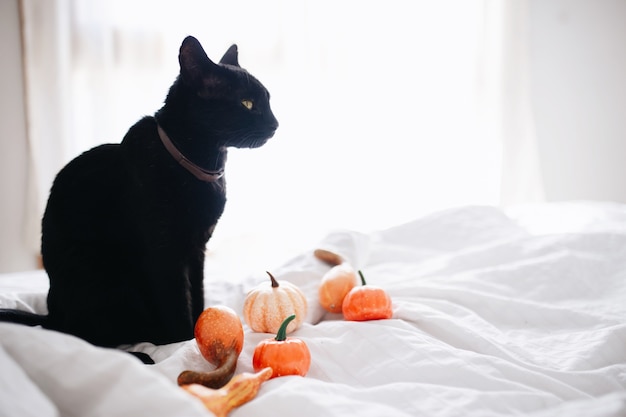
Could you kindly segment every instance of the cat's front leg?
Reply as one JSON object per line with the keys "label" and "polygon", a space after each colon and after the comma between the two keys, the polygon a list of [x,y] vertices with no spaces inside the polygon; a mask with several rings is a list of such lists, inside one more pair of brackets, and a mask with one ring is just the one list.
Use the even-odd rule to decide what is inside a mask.
{"label": "cat's front leg", "polygon": [[194,255],[190,261],[189,266],[190,297],[191,301],[191,311],[193,322],[195,323],[205,307],[204,282],[204,273],[205,251],[205,247],[196,248]]}
{"label": "cat's front leg", "polygon": [[193,339],[194,315],[191,278],[192,273],[186,261],[182,257],[174,256],[173,250],[154,251],[146,267],[148,285],[146,289],[148,297],[147,303],[150,307],[152,319],[151,337],[150,341],[156,344],[163,344]]}
{"label": "cat's front leg", "polygon": [[[191,287],[190,288],[190,292],[192,304],[192,313],[194,321],[195,322],[205,308],[204,278],[205,264],[205,258],[208,241],[211,239],[217,223],[215,222],[207,229],[203,236],[198,236],[197,244],[193,251],[190,260],[189,268],[190,274],[189,273]],[[223,184],[219,189],[223,191]]]}

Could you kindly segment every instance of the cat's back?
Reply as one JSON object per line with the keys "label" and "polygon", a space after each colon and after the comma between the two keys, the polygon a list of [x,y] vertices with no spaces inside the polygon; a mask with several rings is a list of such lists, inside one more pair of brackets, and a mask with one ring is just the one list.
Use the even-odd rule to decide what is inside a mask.
{"label": "cat's back", "polygon": [[56,236],[60,233],[85,234],[94,232],[94,229],[106,228],[105,219],[115,212],[115,208],[120,206],[121,193],[126,175],[119,144],[108,144],[98,146],[87,151],[75,158],[59,171],[52,186],[42,223],[43,239]]}
{"label": "cat's back", "polygon": [[[102,189],[96,190],[96,188],[104,187],[105,189],[115,187],[114,182],[119,179],[123,166],[119,144],[105,144],[93,148],[83,153],[72,160],[60,170],[55,179],[51,191],[50,199],[57,197],[62,194],[64,198],[68,198],[78,192],[88,193],[98,191],[102,192]],[[77,198],[83,198],[78,194]]]}

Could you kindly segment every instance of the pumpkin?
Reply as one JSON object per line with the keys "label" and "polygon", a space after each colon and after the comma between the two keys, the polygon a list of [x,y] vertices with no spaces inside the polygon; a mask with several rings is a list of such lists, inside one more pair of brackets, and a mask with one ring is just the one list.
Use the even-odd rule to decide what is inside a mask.
{"label": "pumpkin", "polygon": [[235,373],[238,357],[242,350],[244,339],[243,327],[238,315],[231,308],[224,306],[214,306],[206,309],[202,312],[195,324],[194,331],[195,340],[201,354],[207,361],[216,366],[216,369],[210,372],[198,372],[187,370],[182,372],[178,377],[178,385],[197,383],[212,388],[220,388],[230,380]]}
{"label": "pumpkin", "polygon": [[272,368],[265,368],[256,373],[243,373],[238,375],[233,378],[221,389],[211,389],[199,384],[190,384],[181,386],[183,389],[201,400],[206,408],[218,417],[224,417],[233,409],[249,401],[255,397],[262,383],[270,378],[272,374]]}
{"label": "pumpkin", "polygon": [[356,286],[357,282],[357,276],[355,270],[347,263],[343,263],[333,267],[323,275],[318,291],[318,297],[320,305],[326,310],[333,313],[341,313],[344,299],[350,290]]}
{"label": "pumpkin", "polygon": [[268,367],[272,368],[273,372],[271,378],[289,375],[294,375],[305,376],[310,367],[311,359],[310,352],[305,342],[299,339],[286,336],[286,329],[289,323],[295,319],[295,315],[291,315],[284,320],[279,329],[275,338],[266,339],[261,341],[255,348],[253,356],[253,367],[255,371]]}
{"label": "pumpkin", "polygon": [[297,318],[290,324],[286,331],[290,333],[297,329],[302,324],[307,311],[307,301],[303,292],[295,285],[289,282],[284,281],[280,283],[273,277],[271,273],[267,272],[270,278],[270,283],[264,283],[249,291],[245,299],[243,309],[243,316],[245,321],[252,330],[256,332],[272,333],[276,334],[284,318],[290,315],[295,314]]}
{"label": "pumpkin", "polygon": [[358,271],[361,279],[362,286],[354,287],[346,296],[343,302],[342,311],[345,319],[353,321],[361,321],[383,319],[389,319],[393,315],[391,298],[384,289],[376,286],[368,285],[361,271]]}

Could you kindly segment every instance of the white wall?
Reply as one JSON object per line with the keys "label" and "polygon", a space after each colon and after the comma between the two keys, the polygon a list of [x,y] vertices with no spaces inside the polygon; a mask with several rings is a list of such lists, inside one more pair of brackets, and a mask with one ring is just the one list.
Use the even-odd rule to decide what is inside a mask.
{"label": "white wall", "polygon": [[26,178],[27,170],[27,159],[26,122],[22,70],[18,0],[1,0],[0,5],[0,74],[0,154],[0,272],[14,271],[35,268],[37,251],[34,247],[29,248],[25,236],[23,216],[28,209],[26,196],[27,184]]}
{"label": "white wall", "polygon": [[550,201],[574,199],[592,199],[626,201],[626,0],[532,0],[530,10],[532,99],[546,199]]}

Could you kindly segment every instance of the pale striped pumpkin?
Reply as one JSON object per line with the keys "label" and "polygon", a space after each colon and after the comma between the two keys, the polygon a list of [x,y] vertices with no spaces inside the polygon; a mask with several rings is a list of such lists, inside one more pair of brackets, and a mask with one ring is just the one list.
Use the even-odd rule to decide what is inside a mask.
{"label": "pale striped pumpkin", "polygon": [[245,299],[243,309],[243,316],[245,321],[251,329],[256,332],[269,333],[276,334],[284,319],[295,313],[296,317],[287,328],[287,333],[291,333],[300,327],[306,316],[307,308],[307,301],[303,292],[294,284],[287,281],[278,282],[271,273],[267,272],[271,281],[260,285],[248,292]]}

